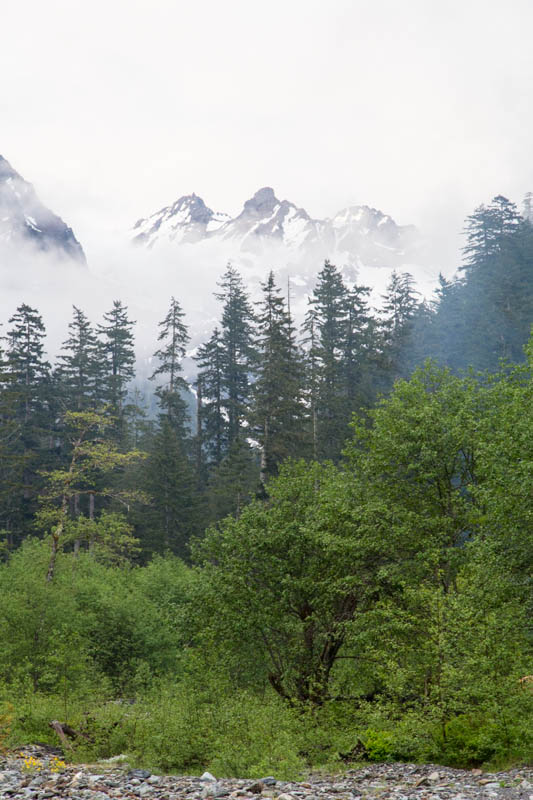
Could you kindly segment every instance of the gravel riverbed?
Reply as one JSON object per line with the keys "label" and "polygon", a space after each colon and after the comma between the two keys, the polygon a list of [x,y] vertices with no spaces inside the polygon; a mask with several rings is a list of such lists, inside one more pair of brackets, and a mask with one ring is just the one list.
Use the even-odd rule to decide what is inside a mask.
{"label": "gravel riverbed", "polygon": [[[450,800],[487,800],[491,798],[533,800],[533,769],[527,767],[492,773],[475,770],[468,771],[433,765],[391,764],[377,764],[349,770],[341,775],[311,774],[299,782],[280,781],[274,776],[242,778],[222,778],[205,773],[201,776],[155,775],[146,770],[134,770],[114,759],[93,766],[75,765],[58,766],[53,753],[35,748],[25,748],[19,752],[0,758],[0,797],[39,800],[66,798],[73,800],[107,800],[111,798],[124,798],[154,800],[215,800],[219,799],[266,800]],[[27,769],[29,758],[35,759]]]}

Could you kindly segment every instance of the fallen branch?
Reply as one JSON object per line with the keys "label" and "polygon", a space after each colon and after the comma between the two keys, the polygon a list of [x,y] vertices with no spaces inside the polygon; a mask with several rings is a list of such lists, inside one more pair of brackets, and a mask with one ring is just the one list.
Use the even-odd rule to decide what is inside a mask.
{"label": "fallen branch", "polygon": [[62,723],[56,720],[52,720],[49,725],[58,735],[64,747],[68,748],[69,750],[73,750],[72,744],[70,742],[67,737],[75,740],[79,738],[83,738],[89,742],[91,738],[84,733],[77,731],[66,723]]}

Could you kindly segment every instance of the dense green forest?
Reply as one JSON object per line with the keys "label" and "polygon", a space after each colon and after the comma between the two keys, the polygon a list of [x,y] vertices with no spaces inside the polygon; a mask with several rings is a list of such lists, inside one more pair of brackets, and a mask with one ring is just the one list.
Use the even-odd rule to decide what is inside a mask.
{"label": "dense green forest", "polygon": [[23,304],[5,321],[0,358],[0,703],[0,743],[54,739],[48,723],[59,718],[83,733],[76,746],[77,759],[96,759],[126,751],[140,763],[168,770],[293,775],[309,766],[338,766],[362,759],[431,760],[460,765],[501,764],[533,759],[533,528],[533,340],[533,224],[501,195],[467,218],[464,261],[454,281],[442,280],[434,299],[422,302],[409,273],[393,275],[379,312],[370,308],[369,287],[346,285],[339,270],[327,261],[319,272],[303,327],[297,331],[288,302],[269,274],[259,302],[252,304],[238,272],[229,264],[217,287],[221,323],[195,352],[196,378],[190,387],[181,371],[190,338],[182,305],[173,296],[154,343],[153,383],[158,409],[154,419],[135,385],[134,323],[119,300],[95,329],[77,306],[55,366],[45,360],[45,330],[38,311]]}

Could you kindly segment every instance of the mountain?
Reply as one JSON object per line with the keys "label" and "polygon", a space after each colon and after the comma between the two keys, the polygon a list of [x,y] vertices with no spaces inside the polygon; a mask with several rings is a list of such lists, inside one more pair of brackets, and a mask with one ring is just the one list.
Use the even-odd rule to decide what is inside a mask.
{"label": "mountain", "polygon": [[38,251],[49,253],[86,265],[85,255],[71,228],[67,226],[63,220],[43,205],[39,199],[32,185],[26,181],[14,170],[6,159],[0,156],[0,246],[3,244],[19,251],[24,245],[30,245]]}
{"label": "mountain", "polygon": [[172,205],[164,208],[145,219],[140,219],[133,228],[132,235],[134,243],[153,247],[164,241],[183,243],[195,243],[207,240],[225,242],[241,253],[258,254],[271,245],[283,248],[290,262],[329,258],[358,267],[362,266],[400,268],[415,257],[418,245],[418,235],[414,226],[398,226],[390,216],[367,206],[354,206],[341,210],[332,218],[314,219],[302,208],[287,200],[279,200],[270,186],[258,190],[253,197],[246,201],[240,214],[233,218],[225,214],[213,212],[196,194],[183,196]]}
{"label": "mountain", "polygon": [[216,213],[206,206],[203,200],[194,193],[177,200],[173,205],[163,208],[146,219],[142,219],[137,222],[133,229],[135,243],[146,245],[150,247],[163,238],[180,243],[187,243],[200,241],[211,235],[230,219],[228,215]]}

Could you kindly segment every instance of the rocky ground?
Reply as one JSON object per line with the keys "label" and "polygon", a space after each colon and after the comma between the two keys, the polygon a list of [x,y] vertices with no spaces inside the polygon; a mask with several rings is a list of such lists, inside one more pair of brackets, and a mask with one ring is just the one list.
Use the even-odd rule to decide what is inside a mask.
{"label": "rocky ground", "polygon": [[215,800],[225,798],[250,800],[385,800],[483,800],[491,798],[533,800],[533,768],[519,768],[497,773],[485,773],[480,770],[467,771],[430,765],[394,764],[370,765],[348,771],[341,775],[311,775],[300,782],[279,781],[273,776],[251,779],[218,778],[207,773],[200,777],[155,775],[146,770],[131,770],[117,758],[95,766],[63,765],[60,754],[34,747],[0,758],[0,797],[45,800],[49,798],[69,798],[73,800],[107,800],[111,798],[131,798],[135,800]]}

